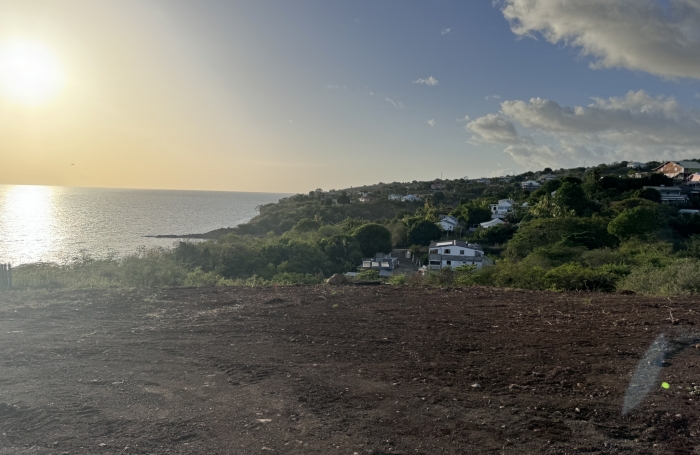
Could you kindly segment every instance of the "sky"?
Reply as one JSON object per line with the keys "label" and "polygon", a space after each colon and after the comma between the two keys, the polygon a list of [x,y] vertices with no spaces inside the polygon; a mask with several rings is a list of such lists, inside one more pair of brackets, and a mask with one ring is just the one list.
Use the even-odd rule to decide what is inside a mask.
{"label": "sky", "polygon": [[316,0],[117,0],[0,0],[0,184],[16,184],[275,192],[306,192],[320,187],[327,190],[383,182],[499,176],[552,167],[589,166],[604,162],[700,158],[700,0],[504,0],[492,1]]}

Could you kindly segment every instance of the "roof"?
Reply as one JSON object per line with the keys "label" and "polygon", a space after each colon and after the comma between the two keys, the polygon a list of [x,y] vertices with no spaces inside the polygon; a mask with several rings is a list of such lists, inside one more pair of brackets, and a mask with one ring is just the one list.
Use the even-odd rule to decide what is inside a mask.
{"label": "roof", "polygon": [[431,242],[429,248],[432,248],[448,246],[453,246],[472,249],[484,252],[481,246],[477,244],[468,243],[461,240],[449,240],[447,241],[442,241],[438,242],[434,241]]}
{"label": "roof", "polygon": [[678,161],[676,163],[685,168],[690,169],[700,169],[700,163],[693,161]]}
{"label": "roof", "polygon": [[441,216],[440,222],[444,222],[442,221],[452,224],[458,224],[459,222],[457,218],[451,215],[446,215],[448,216]]}
{"label": "roof", "polygon": [[662,191],[666,191],[671,190],[680,192],[682,188],[680,187],[676,187],[668,186],[670,187],[664,186],[645,186],[642,188],[647,189],[654,189],[661,192]]}
{"label": "roof", "polygon": [[504,224],[505,222],[498,218],[496,218],[492,220],[487,222],[480,223],[480,226],[484,228],[487,228],[495,226],[500,224]]}

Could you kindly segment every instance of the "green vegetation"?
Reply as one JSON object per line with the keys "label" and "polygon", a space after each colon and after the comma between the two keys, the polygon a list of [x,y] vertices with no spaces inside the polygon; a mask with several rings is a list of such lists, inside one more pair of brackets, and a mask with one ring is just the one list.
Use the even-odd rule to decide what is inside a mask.
{"label": "green vegetation", "polygon": [[[431,182],[385,183],[340,191],[315,190],[260,207],[260,214],[247,223],[232,229],[217,230],[215,239],[198,242],[177,242],[172,249],[147,250],[125,258],[92,259],[87,256],[68,265],[35,264],[16,267],[14,285],[19,288],[56,288],[103,287],[310,284],[320,283],[332,274],[356,271],[363,258],[405,247],[427,262],[427,245],[434,240],[455,238],[455,234],[442,232],[437,224],[441,215],[453,215],[463,224],[457,234],[467,241],[479,243],[496,265],[478,270],[470,267],[432,272],[423,277],[397,275],[386,281],[392,284],[420,284],[460,286],[477,285],[534,289],[600,291],[628,290],[648,294],[683,294],[700,292],[700,216],[680,215],[679,208],[700,208],[700,198],[691,197],[688,203],[677,205],[661,204],[661,194],[650,186],[673,185],[672,180],[658,173],[636,178],[624,162],[594,167],[529,172],[506,179],[493,178],[487,183],[461,179],[444,181],[445,188],[437,192],[430,189]],[[469,229],[491,219],[490,205],[501,199],[513,199],[515,209],[504,218],[507,223],[487,229]],[[520,182],[539,178],[543,173],[556,176],[532,193],[521,189]],[[388,194],[418,194],[422,202],[388,201]],[[360,279],[376,279],[376,272],[362,272]],[[358,202],[362,193],[373,197],[372,202]],[[647,163],[646,171],[659,163]]]}

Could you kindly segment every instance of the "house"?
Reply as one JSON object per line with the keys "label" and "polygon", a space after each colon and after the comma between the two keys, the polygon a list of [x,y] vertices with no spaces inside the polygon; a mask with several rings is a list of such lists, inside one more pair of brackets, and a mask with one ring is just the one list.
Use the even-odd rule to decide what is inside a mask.
{"label": "house", "polygon": [[438,179],[439,180],[435,180],[431,185],[431,189],[434,190],[443,190],[447,187],[446,186],[443,181]]}
{"label": "house", "polygon": [[529,181],[522,182],[521,185],[522,189],[527,190],[534,190],[539,189],[541,185],[537,182],[532,180],[527,180]]}
{"label": "house", "polygon": [[402,195],[398,194],[391,194],[388,196],[388,200],[393,201],[399,201],[402,199]]}
{"label": "house", "polygon": [[690,183],[700,183],[700,172],[698,173],[694,173],[689,175],[686,181]]}
{"label": "house", "polygon": [[700,210],[694,209],[680,209],[679,212],[680,214],[685,215],[694,216],[700,214]]}
{"label": "house", "polygon": [[448,231],[453,232],[458,225],[459,227],[459,222],[457,218],[453,216],[449,215],[445,216],[446,215],[441,215],[438,223],[443,231]]}
{"label": "house", "polygon": [[680,203],[687,202],[688,198],[686,194],[681,194],[681,187],[650,186],[644,186],[643,189],[655,189],[661,193],[661,199],[663,203]]}
{"label": "house", "polygon": [[644,164],[640,162],[632,161],[631,161],[627,163],[627,167],[633,169],[640,169],[644,167]]}
{"label": "house", "polygon": [[682,180],[686,180],[693,173],[700,171],[700,163],[693,161],[668,161],[653,170],[654,172],[661,173],[670,178]]}
{"label": "house", "polygon": [[498,218],[495,218],[490,221],[481,223],[480,222],[480,227],[484,229],[487,229],[501,224],[505,224],[505,223],[502,219]]}
{"label": "house", "polygon": [[486,178],[481,178],[476,180],[477,183],[482,184],[488,185],[490,184],[490,180]]}
{"label": "house", "polygon": [[378,270],[380,277],[385,277],[392,276],[398,261],[398,258],[392,256],[391,254],[377,253],[374,258],[364,259],[360,268],[363,270]]}
{"label": "house", "polygon": [[492,214],[492,219],[499,218],[505,218],[508,214],[512,212],[516,204],[513,200],[509,199],[503,199],[499,200],[497,204],[489,204]]}
{"label": "house", "polygon": [[491,265],[491,261],[484,255],[483,250],[478,244],[472,244],[459,240],[431,242],[429,249],[429,269],[438,270],[447,267],[455,268],[464,265],[475,265],[480,268],[486,265]]}
{"label": "house", "polygon": [[549,181],[556,180],[557,178],[557,176],[553,174],[542,174],[538,179],[539,181],[544,183]]}
{"label": "house", "polygon": [[641,178],[646,177],[650,174],[647,172],[637,172],[634,174],[634,178]]}
{"label": "house", "polygon": [[369,202],[373,200],[374,199],[370,196],[367,195],[360,197],[359,201],[362,202]]}
{"label": "house", "polygon": [[412,194],[410,194],[401,198],[401,201],[406,202],[414,202],[421,201],[421,198],[416,195]]}

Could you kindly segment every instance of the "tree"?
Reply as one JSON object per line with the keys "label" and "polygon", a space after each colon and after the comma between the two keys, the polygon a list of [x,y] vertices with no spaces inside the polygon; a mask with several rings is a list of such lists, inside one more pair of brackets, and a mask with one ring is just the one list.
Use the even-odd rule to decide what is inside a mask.
{"label": "tree", "polygon": [[432,197],[434,203],[437,204],[445,200],[445,196],[443,192],[441,191],[437,191],[439,192],[434,193]]}
{"label": "tree", "polygon": [[661,193],[657,190],[653,188],[643,188],[637,192],[639,198],[646,199],[657,203],[661,203],[662,201]]}
{"label": "tree", "polygon": [[566,210],[574,210],[580,217],[590,206],[590,202],[584,190],[580,184],[573,183],[565,180],[556,192],[554,199],[555,204]]}
{"label": "tree", "polygon": [[643,236],[656,229],[657,225],[656,212],[649,208],[640,206],[632,209],[628,209],[619,214],[616,218],[611,221],[608,226],[608,232],[623,240],[635,236]]}
{"label": "tree", "polygon": [[333,263],[335,272],[347,271],[361,263],[363,257],[359,242],[354,237],[347,235],[336,235],[322,241],[321,245],[324,252]]}
{"label": "tree", "polygon": [[318,230],[321,225],[321,223],[315,220],[312,220],[308,218],[302,218],[293,228],[294,231],[303,232],[309,232]]}
{"label": "tree", "polygon": [[390,231],[383,226],[378,224],[370,223],[371,224],[366,224],[356,229],[353,236],[356,238],[359,243],[362,252],[365,257],[374,257],[378,252],[387,253],[392,251],[391,235]]}
{"label": "tree", "polygon": [[434,223],[427,220],[423,220],[413,225],[408,232],[409,243],[421,245],[428,245],[433,240],[439,240],[442,235],[440,228]]}
{"label": "tree", "polygon": [[342,192],[338,198],[337,199],[338,204],[345,205],[350,203],[350,199],[346,192]]}

